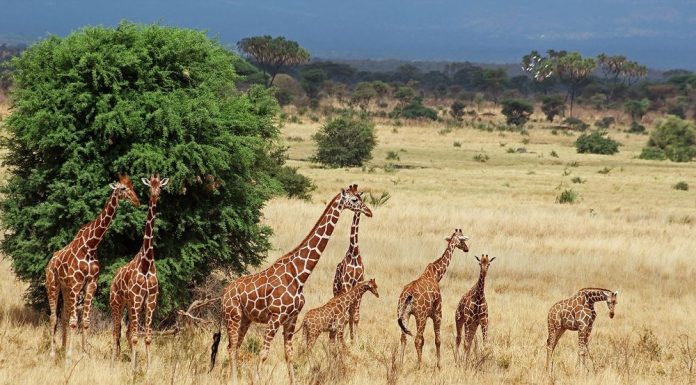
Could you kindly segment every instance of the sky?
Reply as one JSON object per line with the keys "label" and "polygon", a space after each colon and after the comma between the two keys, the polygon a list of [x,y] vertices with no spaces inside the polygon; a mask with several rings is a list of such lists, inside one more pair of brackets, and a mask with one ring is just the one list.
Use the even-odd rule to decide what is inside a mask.
{"label": "sky", "polygon": [[35,39],[52,34],[63,36],[85,25],[115,25],[121,20],[179,26],[205,30],[231,47],[243,37],[266,34],[281,35],[296,41],[309,50],[314,58],[443,60],[500,63],[514,63],[531,50],[561,49],[579,51],[584,55],[621,54],[656,69],[684,68],[696,71],[696,0],[582,0],[507,0],[443,0],[421,1],[395,0],[262,0],[248,1],[226,0],[0,0],[0,36],[19,36]]}

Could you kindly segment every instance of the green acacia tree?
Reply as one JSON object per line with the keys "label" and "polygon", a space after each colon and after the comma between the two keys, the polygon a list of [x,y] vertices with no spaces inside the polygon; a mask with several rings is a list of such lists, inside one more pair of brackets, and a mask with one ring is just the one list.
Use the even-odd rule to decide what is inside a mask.
{"label": "green acacia tree", "polygon": [[[147,201],[147,189],[136,179],[157,172],[171,179],[160,200],[156,236],[156,255],[161,294],[158,309],[161,318],[189,301],[189,290],[219,267],[240,273],[261,262],[269,248],[270,229],[260,223],[263,205],[270,197],[283,192],[283,179],[294,189],[307,189],[307,180],[298,182],[295,170],[283,167],[283,149],[276,143],[279,135],[277,117],[279,109],[272,93],[261,86],[253,86],[244,92],[236,91],[234,65],[241,59],[201,32],[155,25],[140,25],[124,22],[115,28],[89,27],[62,38],[52,36],[34,45],[12,62],[15,89],[12,95],[13,111],[4,123],[8,133],[2,141],[8,177],[1,189],[0,213],[6,236],[1,249],[11,259],[16,276],[30,284],[26,298],[32,304],[45,305],[44,268],[53,253],[68,243],[83,224],[94,219],[110,194],[109,185],[120,171],[133,176],[140,199]],[[110,282],[116,269],[131,259],[141,245],[146,210],[123,203],[99,249],[100,272],[98,306],[105,307]]]}
{"label": "green acacia tree", "polygon": [[271,88],[277,74],[285,68],[292,67],[309,62],[310,56],[309,52],[295,41],[289,40],[282,36],[272,37],[269,35],[255,36],[242,39],[237,43],[237,47],[240,51],[253,59],[269,77],[266,86]]}

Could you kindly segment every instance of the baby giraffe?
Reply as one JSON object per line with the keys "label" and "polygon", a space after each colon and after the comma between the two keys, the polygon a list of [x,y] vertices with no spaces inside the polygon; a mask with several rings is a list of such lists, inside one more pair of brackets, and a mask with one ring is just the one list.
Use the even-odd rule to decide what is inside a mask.
{"label": "baby giraffe", "polygon": [[460,300],[455,316],[456,329],[455,358],[455,362],[459,362],[459,348],[462,338],[462,328],[464,325],[464,335],[465,365],[468,361],[470,348],[477,329],[480,324],[484,344],[486,343],[488,332],[488,308],[484,290],[486,276],[490,263],[497,257],[489,258],[488,254],[483,254],[480,259],[476,255],[475,257],[479,262],[480,270],[480,274],[477,282]]}
{"label": "baby giraffe", "polygon": [[128,317],[127,338],[132,351],[131,356],[132,369],[136,370],[136,352],[138,340],[139,319],[140,313],[144,311],[145,315],[144,327],[145,331],[145,344],[148,368],[151,360],[150,347],[152,339],[152,329],[151,325],[154,311],[156,307],[159,289],[154,258],[154,247],[153,243],[156,206],[159,198],[161,188],[168,184],[168,177],[161,180],[157,174],[148,179],[142,178],[142,182],[150,188],[150,194],[147,221],[145,225],[143,242],[140,250],[130,262],[119,269],[112,282],[109,300],[112,313],[114,343],[112,357],[112,363],[120,355],[120,342],[121,324],[124,308],[127,309]]}
{"label": "baby giraffe", "polygon": [[368,291],[372,292],[379,299],[378,287],[374,278],[370,280],[361,282],[348,291],[346,291],[331,299],[325,305],[308,311],[300,328],[304,331],[307,352],[310,352],[316,340],[322,332],[329,332],[330,341],[336,346],[339,340],[345,349],[343,334],[345,326],[349,321],[350,310],[362,297]]}
{"label": "baby giraffe", "polygon": [[585,367],[585,357],[590,355],[588,347],[589,338],[596,315],[594,307],[595,302],[606,301],[609,311],[609,317],[613,319],[615,312],[615,306],[617,302],[618,291],[614,291],[598,288],[584,288],[571,297],[556,303],[550,308],[548,315],[547,363],[547,371],[553,371],[553,362],[552,358],[555,347],[563,333],[567,330],[578,331],[579,354],[578,360]]}

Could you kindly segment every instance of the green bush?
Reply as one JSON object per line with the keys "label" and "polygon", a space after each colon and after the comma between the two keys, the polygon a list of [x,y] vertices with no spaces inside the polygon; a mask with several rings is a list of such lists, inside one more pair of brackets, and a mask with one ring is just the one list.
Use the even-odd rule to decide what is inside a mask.
{"label": "green bush", "polygon": [[614,123],[615,125],[615,118],[610,116],[608,116],[600,119],[595,122],[595,126],[598,128],[602,129],[606,129],[610,128]]}
{"label": "green bush", "polygon": [[[139,25],[123,22],[117,28],[90,27],[61,38],[52,36],[36,44],[13,61],[15,86],[13,112],[4,124],[8,134],[2,142],[8,177],[2,188],[1,214],[5,235],[1,250],[12,260],[14,273],[29,285],[27,301],[45,306],[44,268],[52,254],[72,240],[80,226],[95,219],[111,191],[108,185],[119,172],[127,172],[136,180],[156,172],[171,179],[159,203],[156,239],[156,253],[160,293],[157,318],[162,318],[190,301],[189,290],[205,280],[213,269],[226,268],[240,273],[261,262],[269,248],[270,228],[261,224],[262,208],[269,197],[282,193],[284,181],[289,194],[306,193],[307,179],[300,180],[293,169],[283,169],[284,151],[279,147],[278,106],[272,92],[256,85],[243,92],[236,89],[235,63],[242,60],[202,32],[156,25]],[[141,245],[146,211],[123,203],[99,249],[101,270],[97,306],[104,310],[108,295],[108,286],[116,270],[131,259]],[[146,187],[136,182],[136,190],[142,200],[147,196]]]}
{"label": "green bush", "polygon": [[630,126],[627,132],[635,134],[644,134],[646,131],[646,127],[637,122],[633,121]]}
{"label": "green bush", "polygon": [[502,113],[506,118],[507,124],[513,124],[517,126],[523,126],[529,119],[534,110],[533,105],[528,101],[520,99],[506,99],[501,102],[502,108]]}
{"label": "green bush", "polygon": [[352,167],[361,165],[372,158],[371,153],[377,142],[374,125],[366,116],[358,117],[352,114],[344,114],[328,121],[313,137],[317,144],[317,151],[312,160],[331,167]]}
{"label": "green bush", "polygon": [[588,129],[589,125],[580,119],[575,117],[568,117],[563,120],[563,123],[569,126],[574,130],[579,131],[584,131]]}
{"label": "green bush", "polygon": [[554,118],[559,115],[563,115],[566,107],[565,102],[565,97],[557,95],[552,96],[546,96],[542,98],[541,110],[545,113],[547,121],[553,121]]}
{"label": "green bush", "polygon": [[655,147],[644,147],[639,156],[640,159],[653,160],[666,160],[667,158],[665,153],[662,149]]}
{"label": "green bush", "polygon": [[464,114],[465,105],[462,101],[456,100],[458,101],[453,102],[450,108],[450,114],[454,119],[458,121],[462,121]]}
{"label": "green bush", "polygon": [[673,189],[678,190],[684,191],[688,191],[689,187],[688,183],[683,181],[680,181],[673,186]]}
{"label": "green bush", "polygon": [[571,180],[572,183],[581,184],[586,182],[587,181],[578,176],[575,177],[574,176]]}
{"label": "green bush", "polygon": [[490,159],[488,155],[480,153],[478,154],[476,154],[473,158],[473,160],[483,163],[487,162]]}
{"label": "green bush", "polygon": [[608,155],[612,155],[618,152],[619,143],[610,138],[605,137],[606,133],[602,131],[596,131],[589,134],[583,134],[578,137],[575,143],[576,148],[578,153],[587,153]]}
{"label": "green bush", "polygon": [[666,158],[676,162],[688,162],[696,156],[696,125],[692,122],[670,115],[658,124],[651,134],[646,147],[640,157],[644,159],[651,159],[643,156],[658,155],[660,149]]}
{"label": "green bush", "polygon": [[433,120],[437,120],[438,116],[437,111],[428,107],[424,106],[422,103],[422,99],[417,97],[405,106],[401,108],[396,108],[391,116],[394,118],[419,119],[423,118]]}
{"label": "green bush", "polygon": [[556,203],[564,204],[567,203],[571,203],[569,204],[575,203],[579,196],[578,193],[571,189],[565,189],[556,199]]}

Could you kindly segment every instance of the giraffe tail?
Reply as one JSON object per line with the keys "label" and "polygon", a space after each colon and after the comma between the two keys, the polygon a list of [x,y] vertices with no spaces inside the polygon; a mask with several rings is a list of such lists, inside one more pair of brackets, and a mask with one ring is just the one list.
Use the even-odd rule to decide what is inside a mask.
{"label": "giraffe tail", "polygon": [[219,319],[219,322],[217,330],[213,335],[213,340],[211,348],[211,360],[209,370],[210,373],[213,370],[215,363],[221,338],[222,316],[222,314]]}
{"label": "giraffe tail", "polygon": [[408,315],[410,312],[413,299],[413,294],[408,294],[399,304],[397,313],[398,317],[397,321],[400,328],[401,328],[402,332],[410,336],[413,336],[411,332],[407,328],[405,324],[407,320]]}

